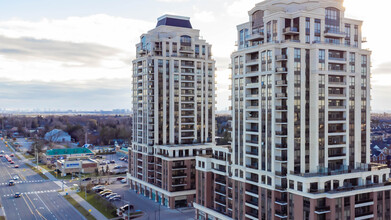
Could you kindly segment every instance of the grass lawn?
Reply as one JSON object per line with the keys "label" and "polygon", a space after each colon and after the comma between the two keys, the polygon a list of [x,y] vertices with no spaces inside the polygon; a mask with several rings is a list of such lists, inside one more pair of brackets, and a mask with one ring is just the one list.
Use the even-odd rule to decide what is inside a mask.
{"label": "grass lawn", "polygon": [[43,179],[48,180],[49,178],[40,171],[38,170],[34,167],[26,163],[25,165],[27,166],[42,177]]}
{"label": "grass lawn", "polygon": [[[114,213],[116,213],[116,209],[115,206],[108,201],[101,197],[95,193],[91,192],[92,193],[87,193],[87,200],[85,200],[89,203],[99,211],[105,216],[110,219],[118,216]],[[83,189],[82,191],[78,192],[78,195],[85,199],[85,194]]]}
{"label": "grass lawn", "polygon": [[32,159],[36,158],[32,155],[25,153],[27,154],[23,154],[23,156],[27,159]]}
{"label": "grass lawn", "polygon": [[97,219],[93,216],[85,209],[78,203],[69,195],[67,195],[63,197],[76,208],[87,220],[95,220]]}

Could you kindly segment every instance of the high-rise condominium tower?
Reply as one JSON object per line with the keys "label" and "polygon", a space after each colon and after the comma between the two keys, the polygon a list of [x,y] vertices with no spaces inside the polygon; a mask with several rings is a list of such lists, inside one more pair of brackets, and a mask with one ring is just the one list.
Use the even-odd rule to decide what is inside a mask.
{"label": "high-rise condominium tower", "polygon": [[370,51],[362,49],[361,21],[345,18],[343,0],[266,0],[256,5],[249,13],[249,22],[237,26],[238,48],[232,55],[232,143],[230,148],[214,148],[212,156],[197,156],[197,196],[195,206],[197,210],[197,219],[315,219],[356,219],[391,219],[391,188],[389,180],[390,169],[381,165],[369,164],[370,106]]}
{"label": "high-rise condominium tower", "polygon": [[214,77],[215,62],[212,58],[211,46],[199,36],[199,31],[192,28],[189,18],[166,15],[159,18],[156,28],[141,36],[141,42],[137,44],[137,56],[133,63],[133,137],[132,146],[129,150],[129,177],[131,189],[171,208],[191,205],[195,196],[195,155],[210,153],[214,144],[215,122],[215,86]]}

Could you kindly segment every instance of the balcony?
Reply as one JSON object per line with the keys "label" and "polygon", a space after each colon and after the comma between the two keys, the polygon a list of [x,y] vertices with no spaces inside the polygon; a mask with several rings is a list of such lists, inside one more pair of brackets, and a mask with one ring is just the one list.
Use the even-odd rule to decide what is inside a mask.
{"label": "balcony", "polygon": [[258,99],[259,98],[259,94],[247,94],[246,97],[248,99]]}
{"label": "balcony", "polygon": [[260,119],[257,117],[247,117],[246,120],[251,121],[257,121]]}
{"label": "balcony", "polygon": [[246,144],[256,144],[256,145],[260,142],[257,140],[246,140]]}
{"label": "balcony", "polygon": [[246,87],[247,88],[256,88],[260,86],[260,83],[259,82],[255,82],[253,83],[251,82],[247,84]]}
{"label": "balcony", "polygon": [[287,130],[284,130],[280,131],[276,131],[276,135],[279,136],[287,136]]}
{"label": "balcony", "polygon": [[315,213],[320,215],[321,214],[325,214],[330,212],[330,206],[319,206],[315,207]]}
{"label": "balcony", "polygon": [[345,38],[346,37],[346,33],[339,31],[341,30],[331,29],[326,29],[324,32],[324,36],[327,37],[341,38]]}
{"label": "balcony", "polygon": [[250,151],[246,151],[246,154],[256,156],[260,155],[259,154],[258,150],[252,150]]}
{"label": "balcony", "polygon": [[256,32],[258,33],[254,33],[247,37],[247,40],[250,41],[259,41],[265,38],[265,37],[263,32]]}
{"label": "balcony", "polygon": [[356,213],[355,218],[355,220],[359,220],[372,219],[374,216],[373,211],[369,211],[369,212],[360,213]]}
{"label": "balcony", "polygon": [[277,62],[282,61],[286,61],[287,59],[287,55],[283,54],[285,55],[276,55],[275,59],[276,59]]}
{"label": "balcony", "polygon": [[245,202],[254,206],[257,206],[258,208],[258,200],[250,200],[248,201]]}
{"label": "balcony", "polygon": [[329,105],[329,109],[332,110],[342,110],[346,109],[346,106],[342,105]]}
{"label": "balcony", "polygon": [[226,184],[226,179],[224,178],[216,178],[215,181],[217,183],[224,185]]}
{"label": "balcony", "polygon": [[287,106],[277,106],[275,107],[277,111],[287,111],[288,107],[287,109]]}
{"label": "balcony", "polygon": [[193,53],[194,50],[193,50],[191,46],[181,46],[179,50],[180,52],[187,53]]}
{"label": "balcony", "polygon": [[345,63],[346,62],[346,58],[342,57],[334,57],[330,56],[329,58],[329,62],[337,61],[339,63],[340,62]]}
{"label": "balcony", "polygon": [[258,178],[254,177],[246,177],[246,180],[258,183]]}
{"label": "balcony", "polygon": [[252,169],[256,169],[257,171],[258,167],[258,164],[250,164],[246,165],[246,167]]}
{"label": "balcony", "polygon": [[172,167],[173,170],[176,170],[187,169],[187,166],[185,165],[175,165],[175,163]]}
{"label": "balcony", "polygon": [[287,147],[287,144],[275,144],[275,146],[276,148],[281,150],[282,149],[287,149],[288,145]]}
{"label": "balcony", "polygon": [[246,189],[246,191],[254,194],[258,195],[258,188],[256,187],[251,187],[250,189]]}
{"label": "balcony", "polygon": [[297,27],[287,27],[283,29],[283,34],[288,35],[298,35],[299,33],[299,31]]}
{"label": "balcony", "polygon": [[259,131],[259,129],[257,128],[250,128],[245,130],[247,131],[245,132],[249,132],[258,133]]}
{"label": "balcony", "polygon": [[287,72],[287,68],[285,67],[277,67],[276,70],[277,73],[286,73]]}
{"label": "balcony", "polygon": [[276,86],[287,86],[287,81],[285,80],[277,80],[276,82]]}
{"label": "balcony", "polygon": [[277,162],[287,162],[287,156],[276,156],[275,159]]}
{"label": "balcony", "polygon": [[275,171],[275,175],[279,177],[286,177],[287,173],[286,171]]}
{"label": "balcony", "polygon": [[276,118],[276,123],[281,124],[287,123],[288,119],[286,118]]}
{"label": "balcony", "polygon": [[279,218],[284,219],[288,217],[286,212],[283,212],[279,210],[276,210],[275,212],[275,216]]}
{"label": "balcony", "polygon": [[287,98],[287,93],[276,93],[276,98],[282,99]]}

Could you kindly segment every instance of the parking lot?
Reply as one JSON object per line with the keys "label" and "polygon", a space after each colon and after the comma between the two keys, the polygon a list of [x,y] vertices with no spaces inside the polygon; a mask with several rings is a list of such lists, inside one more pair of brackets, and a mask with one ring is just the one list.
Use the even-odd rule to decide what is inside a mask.
{"label": "parking lot", "polygon": [[195,216],[194,208],[170,209],[166,207],[162,206],[155,202],[129,189],[129,185],[123,184],[117,183],[119,184],[113,184],[106,187],[106,189],[109,189],[121,196],[121,200],[112,202],[116,207],[120,207],[124,205],[129,204],[133,205],[135,210],[140,210],[144,212],[143,216],[136,219],[149,220],[163,219],[178,220],[193,220]]}

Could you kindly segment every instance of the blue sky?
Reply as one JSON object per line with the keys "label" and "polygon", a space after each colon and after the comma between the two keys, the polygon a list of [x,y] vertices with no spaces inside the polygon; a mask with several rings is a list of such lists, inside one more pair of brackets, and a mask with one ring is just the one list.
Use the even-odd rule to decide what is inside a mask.
{"label": "blue sky", "polygon": [[[139,36],[155,26],[157,18],[166,13],[191,17],[193,27],[201,30],[201,35],[211,44],[217,67],[217,110],[227,110],[229,105],[228,97],[230,93],[228,76],[230,72],[228,68],[230,54],[235,48],[236,26],[248,20],[247,12],[259,1],[252,0],[83,0],[0,0],[0,95],[0,108],[13,109],[64,109],[85,110],[131,108],[130,86],[131,74],[131,61],[135,54],[135,45],[139,40]],[[368,4],[368,0],[345,0],[348,17],[364,20],[363,34],[369,39],[365,47],[373,50],[373,76],[372,109],[376,111],[391,110],[391,59],[389,52],[388,37],[391,31],[387,28],[379,28],[380,21],[391,19],[387,10],[391,4],[386,0],[376,0],[376,4]]]}

